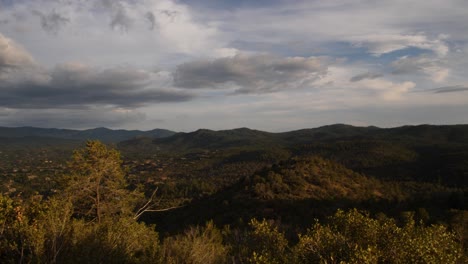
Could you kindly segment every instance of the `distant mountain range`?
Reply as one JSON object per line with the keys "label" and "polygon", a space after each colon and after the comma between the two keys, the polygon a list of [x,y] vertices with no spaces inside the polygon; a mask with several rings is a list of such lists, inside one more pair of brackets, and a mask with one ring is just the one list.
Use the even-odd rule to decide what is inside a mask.
{"label": "distant mountain range", "polygon": [[216,131],[202,129],[187,133],[177,133],[169,137],[152,139],[146,138],[139,138],[121,142],[116,146],[124,153],[135,155],[142,153],[156,155],[162,154],[189,155],[196,153],[211,153],[216,152],[219,157],[223,156],[223,162],[258,162],[264,160],[280,161],[290,156],[304,156],[317,155],[337,162],[352,170],[381,178],[395,179],[396,175],[402,180],[411,179],[437,181],[453,186],[465,186],[468,182],[466,175],[468,168],[468,125],[446,125],[440,126],[430,125],[405,126],[393,128],[361,127],[339,124],[280,133],[272,133],[244,128]]}
{"label": "distant mountain range", "polygon": [[[357,127],[349,125],[338,124],[315,128],[298,130],[280,133],[273,133],[243,128],[216,131],[205,129],[200,129],[196,131],[187,133],[177,133],[171,136],[154,138],[151,142],[144,138],[121,142],[120,146],[139,145],[156,145],[160,148],[167,150],[173,150],[214,149],[234,147],[256,147],[289,146],[307,144],[316,142],[320,142],[340,140],[351,140],[364,139],[409,141],[414,143],[419,142],[430,143],[434,144],[441,143],[458,143],[468,144],[468,125],[444,125],[442,126],[430,125],[405,126],[393,128],[380,128],[372,126],[366,127]],[[145,141],[143,144],[138,141]]]}
{"label": "distant mountain range", "polygon": [[296,130],[288,132],[276,133],[267,132],[245,128],[215,131],[206,129],[200,129],[190,133],[176,132],[164,129],[155,129],[147,131],[100,128],[81,130],[27,127],[0,127],[0,139],[4,140],[10,138],[16,141],[22,138],[40,138],[84,141],[82,140],[94,139],[110,143],[116,143],[121,142],[121,146],[130,145],[157,145],[166,149],[186,150],[191,149],[212,149],[245,146],[279,146],[303,144],[314,142],[341,139],[356,139],[360,138],[412,140],[436,143],[468,143],[468,125],[428,125],[406,126],[391,128],[380,128],[372,126],[366,127],[358,127],[342,124],[335,124],[316,128]]}
{"label": "distant mountain range", "polygon": [[34,138],[43,138],[67,140],[77,140],[81,141],[90,139],[93,140],[99,140],[105,142],[119,142],[140,137],[151,138],[159,138],[166,137],[176,134],[172,131],[163,129],[154,129],[149,131],[131,130],[114,130],[106,128],[97,128],[85,130],[75,130],[67,129],[47,128],[25,127],[0,127],[0,138],[4,139],[9,138],[17,140],[21,138],[26,138],[30,140]]}

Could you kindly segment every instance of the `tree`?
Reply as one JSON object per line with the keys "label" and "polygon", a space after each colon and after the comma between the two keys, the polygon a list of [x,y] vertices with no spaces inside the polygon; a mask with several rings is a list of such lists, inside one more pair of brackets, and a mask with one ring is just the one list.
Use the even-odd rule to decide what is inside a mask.
{"label": "tree", "polygon": [[122,167],[122,161],[120,157],[120,153],[116,150],[108,147],[104,144],[98,141],[88,141],[85,147],[75,151],[69,166],[71,177],[70,183],[66,192],[74,204],[78,215],[92,220],[96,220],[100,223],[103,217],[117,215],[130,215],[133,209],[136,195],[128,190]]}

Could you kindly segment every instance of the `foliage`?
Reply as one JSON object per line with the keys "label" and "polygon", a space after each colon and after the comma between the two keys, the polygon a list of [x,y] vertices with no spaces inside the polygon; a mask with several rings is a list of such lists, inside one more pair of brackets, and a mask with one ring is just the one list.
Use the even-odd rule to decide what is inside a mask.
{"label": "foliage", "polygon": [[24,208],[20,204],[15,202],[11,198],[0,195],[0,222],[1,226],[0,235],[0,259],[2,263],[14,263],[13,259],[20,259],[23,254],[24,247],[23,243],[24,239],[22,232],[27,225],[25,223],[26,219],[24,219]]}
{"label": "foliage", "polygon": [[[222,132],[200,131],[162,140],[144,140],[146,151],[138,153],[143,160],[125,160],[125,167],[118,151],[97,141],[89,141],[84,148],[76,150],[67,168],[50,163],[49,152],[31,151],[30,160],[41,157],[37,163],[20,160],[22,153],[0,153],[9,159],[0,164],[0,171],[5,172],[0,197],[0,263],[305,263],[467,263],[467,189],[463,181],[466,174],[466,135],[458,132],[451,136],[436,129],[420,127],[398,131],[339,126],[297,132],[274,134],[243,129]],[[144,204],[141,185],[148,196],[159,187],[154,200],[161,200],[165,206],[177,208],[149,213],[145,223],[135,221],[132,217],[138,204]],[[193,148],[189,145],[179,151],[176,146],[183,146],[190,137],[194,139]],[[35,165],[42,173],[33,175]],[[461,183],[452,188],[448,183]],[[229,223],[224,229],[217,228]]]}
{"label": "foliage", "polygon": [[271,169],[264,170],[247,179],[247,183],[257,197],[264,199],[303,199],[307,198],[316,200],[345,198],[359,200],[373,198],[379,198],[381,196],[382,188],[381,184],[377,181],[354,172],[335,162],[316,156],[295,158],[283,162],[278,165],[274,165]]}
{"label": "foliage", "polygon": [[74,220],[72,226],[72,242],[61,257],[59,263],[67,263],[160,263],[159,254],[159,242],[158,235],[151,226],[147,226],[143,223],[139,223],[130,218],[125,217],[121,217],[116,219],[107,219],[100,223],[86,223],[81,220]]}
{"label": "foliage", "polygon": [[100,223],[105,216],[122,215],[130,215],[133,211],[135,202],[130,191],[126,189],[127,185],[122,167],[122,162],[120,154],[117,150],[109,148],[99,141],[88,141],[85,148],[76,150],[69,165],[70,168],[71,178],[67,192],[70,199],[72,199],[76,207],[77,213],[90,219],[95,219]]}
{"label": "foliage", "polygon": [[228,248],[223,243],[223,238],[220,230],[216,228],[212,222],[207,222],[204,227],[192,227],[183,234],[168,238],[164,241],[163,252],[164,263],[175,263],[208,264],[227,263],[227,258]]}
{"label": "foliage", "polygon": [[294,249],[297,263],[339,263],[343,262],[350,263],[460,263],[463,258],[462,250],[453,233],[447,231],[445,227],[438,225],[428,226],[416,225],[412,218],[402,227],[398,227],[393,220],[389,219],[378,220],[370,218],[367,213],[354,210],[347,212],[339,210],[330,220],[329,224],[324,225],[317,223],[304,234],[299,236],[299,242]]}
{"label": "foliage", "polygon": [[264,218],[261,222],[255,219],[252,219],[249,224],[252,229],[248,234],[248,239],[249,243],[248,246],[251,253],[248,259],[249,263],[286,263],[287,258],[288,242],[283,234],[272,223],[267,221]]}
{"label": "foliage", "polygon": [[106,262],[119,263],[158,263],[159,245],[158,234],[154,231],[154,227],[145,225],[127,217],[117,217],[113,219],[107,218],[101,222],[86,222],[72,218],[72,204],[68,201],[52,198],[46,201],[34,201],[20,202],[1,196],[0,218],[2,227],[0,238],[0,262],[5,263],[100,263]]}

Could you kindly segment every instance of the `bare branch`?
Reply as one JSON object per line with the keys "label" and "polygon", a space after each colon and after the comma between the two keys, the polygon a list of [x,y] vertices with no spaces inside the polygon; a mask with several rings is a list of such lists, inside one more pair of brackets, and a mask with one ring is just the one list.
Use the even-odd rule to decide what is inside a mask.
{"label": "bare branch", "polygon": [[150,209],[144,211],[146,212],[161,212],[168,211],[180,208],[186,207],[186,205],[181,205],[183,206],[177,206],[161,209]]}
{"label": "bare branch", "polygon": [[158,187],[156,187],[156,188],[153,192],[151,196],[148,200],[146,204],[141,207],[136,213],[133,219],[138,219],[145,211],[149,209],[153,204],[151,204],[158,190]]}
{"label": "bare branch", "polygon": [[187,206],[185,205],[181,206],[176,206],[167,208],[159,209],[146,209],[138,214],[136,215],[135,215],[134,219],[137,220],[143,213],[148,212],[160,212],[169,211],[175,209],[181,208]]}

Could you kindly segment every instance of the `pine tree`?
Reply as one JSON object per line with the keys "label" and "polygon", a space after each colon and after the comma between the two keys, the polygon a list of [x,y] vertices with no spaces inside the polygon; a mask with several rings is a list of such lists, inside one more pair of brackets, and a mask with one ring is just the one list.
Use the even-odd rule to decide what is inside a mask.
{"label": "pine tree", "polygon": [[71,179],[66,192],[72,200],[76,209],[76,214],[91,220],[96,220],[100,223],[104,217],[108,216],[123,215],[131,215],[133,208],[133,204],[135,196],[127,189],[127,185],[122,167],[122,161],[120,157],[120,153],[116,150],[108,147],[104,144],[98,141],[88,141],[84,148],[76,150],[73,155],[72,160],[69,164]]}

